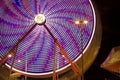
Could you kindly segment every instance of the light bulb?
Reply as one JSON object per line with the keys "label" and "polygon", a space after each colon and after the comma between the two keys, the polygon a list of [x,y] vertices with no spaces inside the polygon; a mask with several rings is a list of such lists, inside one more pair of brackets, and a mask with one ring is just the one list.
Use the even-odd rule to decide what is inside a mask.
{"label": "light bulb", "polygon": [[36,18],[34,19],[37,24],[41,24],[41,25],[45,23],[46,19],[44,14],[38,14],[34,17]]}

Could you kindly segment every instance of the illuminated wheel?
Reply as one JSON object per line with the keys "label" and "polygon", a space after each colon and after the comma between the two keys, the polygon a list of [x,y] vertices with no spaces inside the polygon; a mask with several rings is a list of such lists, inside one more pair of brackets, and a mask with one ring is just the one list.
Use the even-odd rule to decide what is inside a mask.
{"label": "illuminated wheel", "polygon": [[[100,39],[98,38],[100,37],[96,37],[100,31],[97,30],[96,23],[96,15],[91,0],[38,0],[11,0],[7,1],[5,0],[1,0],[0,7],[0,54],[1,60],[7,55],[15,52],[16,50],[16,55],[15,60],[13,66],[13,70],[19,72],[23,74],[35,76],[40,76],[40,77],[52,75],[53,74],[54,60],[54,43],[55,39],[56,39],[73,62],[73,63],[77,63],[81,70],[81,60],[82,52],[85,60],[84,65],[84,71],[89,67],[95,58],[96,57],[99,46]],[[62,73],[70,69],[71,64],[69,62],[62,54],[59,47],[57,47],[56,49],[57,65],[56,63],[57,70],[55,71],[59,73],[63,72]],[[13,57],[11,54],[6,60],[6,66],[9,67],[12,65],[12,61]],[[53,36],[49,33],[49,32],[45,27],[46,25],[48,29],[49,29]],[[87,24],[83,24],[84,20],[86,20]],[[99,39],[97,42],[95,39]],[[96,42],[96,44],[93,44],[93,42]],[[92,46],[93,48],[90,47]]]}

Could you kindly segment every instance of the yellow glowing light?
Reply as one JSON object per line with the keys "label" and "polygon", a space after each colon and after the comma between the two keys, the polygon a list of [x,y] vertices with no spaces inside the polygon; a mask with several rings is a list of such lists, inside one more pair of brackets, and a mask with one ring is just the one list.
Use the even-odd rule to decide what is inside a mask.
{"label": "yellow glowing light", "polygon": [[78,24],[76,25],[80,24],[80,20],[75,20],[75,24]]}
{"label": "yellow glowing light", "polygon": [[88,20],[75,20],[75,24],[78,25],[84,24],[88,24]]}
{"label": "yellow glowing light", "polygon": [[11,58],[13,56],[10,54],[9,53],[8,58]]}
{"label": "yellow glowing light", "polygon": [[46,20],[46,19],[44,14],[38,14],[34,17],[36,18],[34,19],[36,23],[40,24],[44,24]]}
{"label": "yellow glowing light", "polygon": [[88,20],[83,20],[83,24],[88,24]]}
{"label": "yellow glowing light", "polygon": [[66,56],[62,55],[63,58]]}

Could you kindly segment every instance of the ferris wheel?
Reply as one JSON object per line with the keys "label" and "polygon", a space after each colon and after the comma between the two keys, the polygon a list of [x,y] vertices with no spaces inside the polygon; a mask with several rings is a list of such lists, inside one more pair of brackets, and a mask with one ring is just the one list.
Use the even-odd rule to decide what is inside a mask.
{"label": "ferris wheel", "polygon": [[[98,49],[99,49],[100,39],[98,36],[100,36],[100,32],[97,27],[96,24],[96,16],[94,7],[91,1],[92,0],[1,0],[0,7],[0,65],[4,64],[9,68],[16,72],[22,73],[22,74],[35,77],[44,77],[53,75],[56,76],[56,74],[61,74],[71,69],[78,75],[81,75],[82,71],[82,68],[85,72],[86,71],[96,57]],[[81,65],[83,64],[84,66]]]}

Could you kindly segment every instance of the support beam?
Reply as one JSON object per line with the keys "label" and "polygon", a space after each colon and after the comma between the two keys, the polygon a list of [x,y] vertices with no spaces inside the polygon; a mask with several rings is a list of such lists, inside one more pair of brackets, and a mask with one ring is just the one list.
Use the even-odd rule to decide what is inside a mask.
{"label": "support beam", "polygon": [[5,64],[6,59],[7,59],[9,54],[15,54],[13,53],[12,53],[16,48],[28,35],[28,33],[29,35],[32,30],[33,32],[33,29],[37,26],[37,22],[36,24],[34,24],[30,30],[26,33],[25,34],[18,42],[14,45],[8,53],[6,53],[6,54],[0,61],[0,67],[4,62]]}
{"label": "support beam", "polygon": [[54,36],[46,25],[44,24],[45,29],[46,29],[53,39],[56,44],[60,49],[61,56],[62,55],[66,56],[65,57],[71,65],[71,66],[73,70],[78,76],[78,80],[81,80],[81,76],[80,78],[81,75],[79,71],[79,67],[78,69],[77,64],[73,63],[73,62],[70,58],[67,53],[62,46]]}
{"label": "support beam", "polygon": [[53,80],[57,80],[56,67],[56,43],[54,43],[54,65],[53,76]]}
{"label": "support beam", "polygon": [[71,65],[71,66],[73,70],[78,76],[78,80],[81,80],[81,76],[80,78],[81,75],[79,71],[79,67],[78,69],[77,64],[73,63],[73,62],[68,55],[66,51],[65,53],[65,51],[61,44],[57,41],[56,42],[57,45],[60,49],[61,56],[62,55],[66,56],[65,57]]}
{"label": "support beam", "polygon": [[18,45],[17,44],[15,51],[14,50],[13,54],[14,52],[12,62],[9,74],[8,79],[9,80],[10,80],[10,76],[12,72],[12,70],[15,60],[17,52]]}

